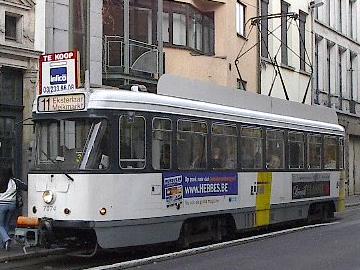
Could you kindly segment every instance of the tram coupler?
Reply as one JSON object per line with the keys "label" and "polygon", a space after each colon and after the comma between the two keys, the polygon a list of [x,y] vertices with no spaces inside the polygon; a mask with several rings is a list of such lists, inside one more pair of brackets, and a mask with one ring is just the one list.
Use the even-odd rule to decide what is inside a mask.
{"label": "tram coupler", "polygon": [[15,240],[20,243],[24,245],[23,249],[25,254],[26,252],[26,248],[30,247],[39,246],[40,244],[40,221],[38,218],[34,218],[22,216],[19,216],[17,220],[17,225],[15,229]]}

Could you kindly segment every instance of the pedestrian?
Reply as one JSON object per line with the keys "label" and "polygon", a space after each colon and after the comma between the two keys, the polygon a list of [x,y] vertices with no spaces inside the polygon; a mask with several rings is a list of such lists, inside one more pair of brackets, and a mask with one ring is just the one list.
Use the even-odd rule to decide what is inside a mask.
{"label": "pedestrian", "polygon": [[12,217],[16,209],[16,194],[17,190],[15,181],[11,178],[13,178],[12,168],[6,168],[4,169],[0,169],[0,235],[3,246],[8,251],[10,247],[11,240],[9,236],[9,224]]}

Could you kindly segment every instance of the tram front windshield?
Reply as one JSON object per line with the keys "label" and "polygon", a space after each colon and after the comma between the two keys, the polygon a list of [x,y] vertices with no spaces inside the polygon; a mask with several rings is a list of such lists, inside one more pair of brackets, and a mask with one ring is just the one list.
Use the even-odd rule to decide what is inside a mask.
{"label": "tram front windshield", "polygon": [[65,171],[72,170],[102,170],[107,169],[109,165],[108,128],[107,121],[103,119],[74,119],[69,120],[44,120],[36,122],[35,126],[36,138],[36,143],[33,155],[33,163],[32,170],[38,170]]}

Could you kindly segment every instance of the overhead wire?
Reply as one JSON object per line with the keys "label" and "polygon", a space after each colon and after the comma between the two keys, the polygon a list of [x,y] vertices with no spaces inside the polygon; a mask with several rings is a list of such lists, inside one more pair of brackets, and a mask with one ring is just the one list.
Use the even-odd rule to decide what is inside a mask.
{"label": "overhead wire", "polygon": [[[285,84],[281,74],[281,71],[277,62],[277,55],[279,54],[282,44],[297,57],[302,60],[301,55],[296,52],[287,44],[273,33],[280,28],[281,24],[275,28],[271,30],[267,29],[267,35],[273,36],[276,40],[280,41],[280,45],[274,57],[272,57],[270,53],[269,48],[266,43],[263,36],[261,34],[261,41],[258,41],[248,49],[244,53],[243,50],[253,29],[251,26],[249,33],[247,34],[246,41],[242,46],[236,58],[235,63],[240,79],[242,80],[240,71],[238,66],[239,60],[242,57],[250,51],[260,43],[258,42],[263,42],[267,52],[268,58],[273,66],[274,70],[273,80],[269,91],[269,95],[271,95],[274,84],[278,74],[280,77],[286,99],[289,99],[287,93]],[[285,14],[273,14],[265,16],[260,16],[251,18],[245,23],[244,29],[250,20],[253,26],[255,23],[258,27],[258,32],[261,33],[260,22],[265,19],[267,20],[277,18],[287,17],[286,23],[287,27],[287,32],[289,32],[291,25],[295,25],[299,33],[299,38],[304,47],[305,53],[308,61],[304,60],[306,66],[310,67],[311,71],[311,75],[309,79],[303,100],[303,104],[306,98],[309,86],[312,78],[313,72],[313,68],[311,59],[306,48],[305,40],[300,31],[299,25],[297,22],[298,14],[292,12]],[[305,29],[306,32],[312,32],[306,29]],[[295,23],[292,22],[294,19]]]}

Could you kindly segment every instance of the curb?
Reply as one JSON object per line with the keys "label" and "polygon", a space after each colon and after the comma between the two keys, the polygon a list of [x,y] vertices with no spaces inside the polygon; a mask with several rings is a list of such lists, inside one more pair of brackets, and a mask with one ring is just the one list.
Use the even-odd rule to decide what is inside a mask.
{"label": "curb", "polygon": [[360,202],[354,202],[356,203],[351,203],[345,204],[345,207],[347,208],[356,207],[354,206],[359,206],[360,204]]}
{"label": "curb", "polygon": [[12,261],[21,260],[29,258],[44,257],[51,255],[56,255],[65,254],[67,251],[68,250],[64,248],[60,248],[45,250],[37,250],[31,251],[31,249],[29,249],[27,253],[25,253],[23,252],[21,247],[19,245],[20,252],[22,253],[14,254],[10,254],[7,256],[0,256],[0,263],[3,262],[7,262]]}
{"label": "curb", "polygon": [[[297,231],[301,231],[306,230],[313,227],[305,226],[295,228],[288,231],[280,231],[275,234],[269,233],[271,234],[260,235],[256,238],[252,239],[248,238],[240,239],[233,243],[228,242],[216,244],[200,248],[196,248],[194,252],[190,252],[195,249],[186,250],[174,253],[175,255],[169,254],[159,255],[166,257],[161,258],[157,256],[146,258],[140,260],[136,263],[133,261],[119,263],[119,266],[107,266],[111,268],[100,267],[94,268],[89,268],[89,270],[116,269],[125,269],[133,267],[152,263],[153,262],[158,262],[175,258],[193,255],[193,254],[198,253],[202,253],[211,251],[226,247],[229,247],[243,244],[257,240],[265,239],[273,237],[277,235],[283,235],[291,233]],[[0,256],[0,263],[12,261],[21,260],[28,258],[44,257],[52,255],[60,255],[64,254],[68,252],[68,250],[64,248],[59,248],[44,250],[32,250],[29,248],[27,253],[23,253],[21,245],[15,248],[19,249],[20,253],[16,254],[10,254],[7,256]],[[360,205],[360,202],[353,203],[349,203],[345,204],[345,208],[350,208],[355,207]],[[325,224],[317,224],[316,228],[317,227],[324,226],[334,223],[327,223]]]}
{"label": "curb", "polygon": [[90,268],[84,270],[112,270],[125,269],[137,267],[150,264],[188,256],[190,256],[208,252],[230,247],[237,246],[256,241],[275,237],[281,235],[285,235],[300,231],[326,226],[333,225],[340,222],[333,222],[331,223],[325,223],[312,225],[308,225],[276,232],[269,233],[235,240],[206,246],[202,247],[189,249],[176,252],[168,254],[158,255],[146,258],[118,263],[110,265],[101,266]]}

